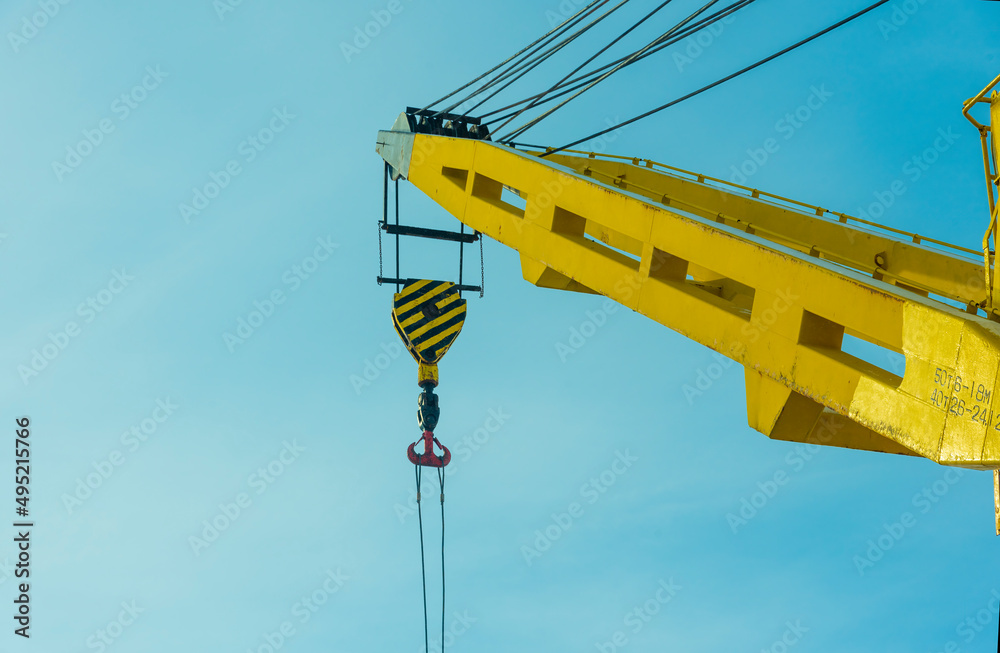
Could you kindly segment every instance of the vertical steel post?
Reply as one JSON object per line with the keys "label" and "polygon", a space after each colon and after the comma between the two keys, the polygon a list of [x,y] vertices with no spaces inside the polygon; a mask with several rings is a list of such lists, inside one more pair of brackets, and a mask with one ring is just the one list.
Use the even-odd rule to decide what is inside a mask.
{"label": "vertical steel post", "polygon": [[[400,236],[398,231],[395,236],[395,278],[400,280]],[[398,188],[399,184],[397,178],[394,182],[395,214],[395,225],[399,226],[399,192]],[[400,285],[397,281],[396,287],[396,291],[400,292]]]}

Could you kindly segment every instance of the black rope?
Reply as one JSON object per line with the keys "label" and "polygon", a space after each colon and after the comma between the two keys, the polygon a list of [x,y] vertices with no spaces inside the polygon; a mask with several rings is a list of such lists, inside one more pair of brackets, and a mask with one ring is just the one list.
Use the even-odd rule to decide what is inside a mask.
{"label": "black rope", "polygon": [[[464,112],[464,116],[509,86],[584,33],[609,14],[609,12],[567,37],[562,37],[573,27],[582,22],[603,7],[609,0],[605,0],[584,11],[573,23],[569,24],[557,33],[552,35],[547,42],[537,46],[537,51],[525,56],[524,60],[485,84],[466,98],[467,101],[513,75],[518,74],[506,84],[486,98]],[[451,108],[458,106],[462,102],[454,104]],[[564,39],[556,43],[557,38]]]}
{"label": "black rope", "polygon": [[511,141],[506,143],[508,145],[512,147],[519,148],[525,148],[543,150],[547,150],[548,146],[518,142]]}
{"label": "black rope", "polygon": [[[671,2],[673,0],[664,0],[663,2],[636,22],[631,26],[596,52],[557,82],[549,89],[541,94],[543,96],[556,90],[570,78],[630,33],[636,29]],[[519,111],[495,129],[492,131],[498,131],[504,127],[518,116],[534,107],[538,104],[538,98],[529,103]]]}
{"label": "black rope", "polygon": [[754,69],[802,46],[846,24],[888,2],[890,0],[879,0],[868,7],[784,49],[742,69],[680,98],[672,101],[618,124],[557,148],[551,149],[540,155],[543,157],[561,151],[628,125],[700,94]]}
{"label": "black rope", "polygon": [[417,489],[418,520],[420,533],[421,564],[423,591],[424,620],[425,640],[425,653],[429,653],[428,620],[427,601],[424,545],[422,523],[421,498],[421,465],[415,465],[415,470]]}
{"label": "black rope", "polygon": [[[757,0],[740,0],[723,9],[689,25],[685,25],[681,30],[665,39],[661,37],[655,47],[645,52],[638,50],[570,80],[561,86],[563,90],[543,98],[549,90],[492,111],[480,114],[481,119],[504,111],[538,98],[537,106],[547,103],[574,91],[588,84],[587,80],[605,70],[634,57],[627,65],[632,65],[686,38],[723,19]],[[710,2],[683,21],[679,25],[683,25],[704,11],[715,2]],[[483,120],[483,124],[489,124],[508,119],[517,112],[513,112],[490,120]]]}
{"label": "black rope", "polygon": [[442,582],[442,596],[441,653],[444,653],[445,643],[444,644],[445,624],[445,551],[444,545],[445,539],[444,495],[444,468],[438,468],[438,473],[440,490],[442,535],[441,536],[441,560]]}
{"label": "black rope", "polygon": [[445,100],[486,77],[519,57],[527,51],[533,48],[542,41],[554,33],[573,21],[581,14],[600,2],[607,2],[607,0],[594,0],[591,3],[572,16],[568,18],[541,37],[510,57],[481,75],[448,94],[432,102],[423,109],[426,110],[435,105]]}
{"label": "black rope", "polygon": [[662,48],[657,48],[658,43],[668,39],[689,22],[715,4],[719,0],[711,0],[708,3],[659,37],[625,59],[628,59],[596,79],[587,83],[586,86],[567,99],[528,122],[512,132],[504,138],[498,139],[502,142],[513,140],[539,122],[609,77],[613,74],[639,60],[643,54],[649,54]]}
{"label": "black rope", "polygon": [[[424,615],[425,645],[425,653],[429,653],[429,634],[427,600],[427,591],[425,553],[422,520],[421,493],[422,470],[420,465],[415,465],[415,473],[417,492],[418,521],[420,537],[422,582]],[[445,555],[445,529],[444,496],[445,477],[443,468],[438,468],[438,477],[440,489],[441,515],[441,565],[442,587],[441,638],[440,647],[442,653],[444,649],[446,596]]]}
{"label": "black rope", "polygon": [[464,115],[466,115],[488,101],[539,65],[588,31],[627,3],[630,0],[622,0],[618,4],[555,46],[549,51],[523,64],[497,79],[473,94],[470,98],[512,75],[516,72],[516,76],[498,89],[468,109]]}
{"label": "black rope", "polygon": [[[664,39],[677,30],[680,26],[675,26],[659,37],[631,55],[628,60],[616,66],[596,79],[587,83],[583,88],[570,97],[514,130],[507,137],[497,139],[501,142],[514,139],[556,111],[609,77],[624,68],[638,60],[638,56],[656,46],[660,39]],[[711,0],[710,5],[718,0]]]}
{"label": "black rope", "polygon": [[601,0],[590,5],[552,32],[540,42],[530,48],[531,51],[525,53],[522,60],[516,64],[512,62],[508,70],[500,72],[492,79],[486,82],[468,95],[438,112],[449,112],[465,103],[472,98],[490,88],[533,61],[532,57],[538,57],[540,52],[544,53],[545,49],[576,25],[598,10],[610,0]]}

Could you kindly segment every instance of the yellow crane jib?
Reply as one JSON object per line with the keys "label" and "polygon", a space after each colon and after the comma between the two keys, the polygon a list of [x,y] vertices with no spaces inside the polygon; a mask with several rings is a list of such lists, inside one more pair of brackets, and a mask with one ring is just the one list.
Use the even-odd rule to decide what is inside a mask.
{"label": "yellow crane jib", "polygon": [[[644,159],[568,151],[529,151],[491,142],[480,135],[447,135],[448,122],[427,130],[410,116],[378,134],[376,149],[397,177],[408,181],[467,226],[518,251],[524,278],[537,286],[604,295],[734,360],[745,368],[748,424],[770,438],[924,457],[943,465],[988,470],[1000,470],[1000,317],[989,303],[981,252]],[[844,351],[845,336],[853,336],[905,357],[905,368],[864,360]]]}

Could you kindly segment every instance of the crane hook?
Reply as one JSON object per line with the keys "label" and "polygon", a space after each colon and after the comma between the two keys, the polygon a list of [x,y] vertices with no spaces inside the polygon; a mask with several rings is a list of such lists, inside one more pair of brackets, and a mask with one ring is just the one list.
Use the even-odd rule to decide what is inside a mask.
{"label": "crane hook", "polygon": [[[451,453],[449,449],[440,443],[434,435],[432,431],[424,431],[420,439],[408,446],[407,454],[409,459],[414,465],[431,467],[442,468],[448,465],[451,459]],[[417,444],[422,439],[424,443],[424,452],[421,454],[416,453],[415,448]],[[433,448],[435,444],[443,451],[442,455],[435,454]]]}

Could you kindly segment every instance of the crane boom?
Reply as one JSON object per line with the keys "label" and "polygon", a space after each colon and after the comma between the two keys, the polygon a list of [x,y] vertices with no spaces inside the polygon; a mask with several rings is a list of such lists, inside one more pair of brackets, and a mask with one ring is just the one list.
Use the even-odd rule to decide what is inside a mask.
{"label": "crane boom", "polygon": [[[478,138],[422,133],[404,114],[391,130],[379,132],[377,149],[397,177],[403,177],[468,226],[518,251],[524,278],[538,286],[604,295],[744,365],[748,424],[770,438],[924,457],[944,465],[983,469],[1000,469],[1000,327],[988,301],[983,265],[971,257],[981,253],[897,230],[876,230],[862,220],[642,160],[599,157],[593,154],[526,152]],[[847,353],[842,347],[846,333],[905,356],[903,375]]]}

